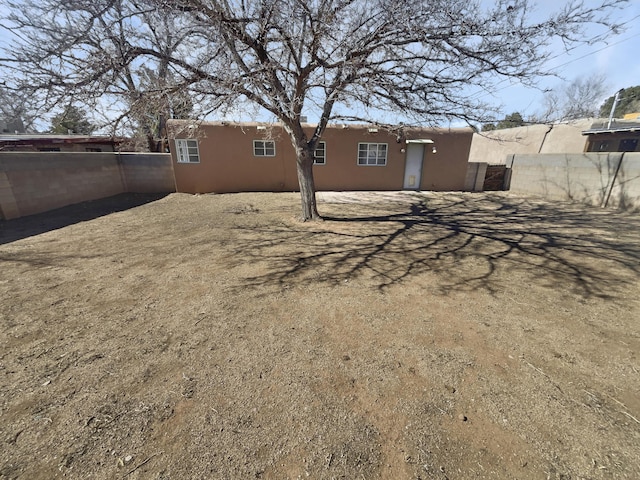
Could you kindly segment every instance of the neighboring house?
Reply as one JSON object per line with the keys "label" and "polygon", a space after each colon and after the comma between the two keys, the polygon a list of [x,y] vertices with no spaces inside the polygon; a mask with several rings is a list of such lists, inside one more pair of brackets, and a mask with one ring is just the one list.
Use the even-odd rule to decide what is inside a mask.
{"label": "neighboring house", "polygon": [[21,151],[30,152],[34,151],[51,152],[115,152],[119,140],[111,137],[76,135],[34,134],[0,134],[0,151]]}
{"label": "neighboring house", "polygon": [[469,158],[469,165],[467,185],[469,190],[479,191],[506,190],[510,188],[511,169],[515,155],[562,154],[580,153],[584,151],[585,142],[581,132],[593,122],[589,119],[584,119],[552,124],[537,124],[478,133],[474,133]]}
{"label": "neighboring house", "polygon": [[[475,177],[475,190],[507,189],[518,195],[535,196],[552,200],[571,201],[611,208],[632,209],[640,207],[639,157],[637,153],[626,155],[617,152],[628,152],[639,151],[640,122],[617,120],[609,126],[607,120],[586,119],[561,124],[528,126],[474,134],[469,161],[469,185]],[[504,172],[502,180],[500,166]]]}
{"label": "neighboring house", "polygon": [[585,140],[581,133],[593,123],[592,118],[556,124],[538,124],[478,133],[474,134],[470,153],[469,162],[486,162],[493,165],[510,163],[510,158],[515,154],[582,153],[585,149]]}
{"label": "neighboring house", "polygon": [[587,138],[586,152],[640,152],[640,121],[637,119],[633,120],[615,119],[610,125],[608,121],[600,121],[592,125],[591,128],[582,132]]}
{"label": "neighboring house", "polygon": [[[395,134],[373,126],[347,124],[328,126],[316,150],[314,177],[317,190],[464,190],[469,152],[473,133],[471,129],[429,129],[405,128]],[[294,191],[298,189],[295,154],[289,138],[282,126],[275,124],[212,122],[203,123],[171,119],[168,123],[169,138],[177,191],[191,193],[258,191]],[[311,134],[314,125],[306,125],[305,129]]]}

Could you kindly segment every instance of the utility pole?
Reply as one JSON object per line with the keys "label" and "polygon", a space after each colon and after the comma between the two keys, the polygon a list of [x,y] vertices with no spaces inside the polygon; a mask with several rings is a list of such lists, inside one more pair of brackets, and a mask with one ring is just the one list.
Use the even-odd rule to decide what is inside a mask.
{"label": "utility pole", "polygon": [[625,89],[622,89],[617,92],[616,92],[611,109],[607,126],[607,129],[610,129],[615,109],[619,100],[620,93]]}

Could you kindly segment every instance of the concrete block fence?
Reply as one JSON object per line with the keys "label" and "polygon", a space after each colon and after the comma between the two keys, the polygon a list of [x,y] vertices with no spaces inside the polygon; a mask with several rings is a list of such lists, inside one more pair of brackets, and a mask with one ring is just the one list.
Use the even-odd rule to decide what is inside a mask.
{"label": "concrete block fence", "polygon": [[175,191],[175,184],[170,154],[122,153],[21,152],[1,152],[0,157],[0,218],[9,219],[35,214],[76,203],[103,198],[123,193],[162,193]]}
{"label": "concrete block fence", "polygon": [[635,211],[640,210],[640,153],[625,152],[558,154],[514,154],[506,161],[512,170],[510,190],[519,194],[536,196],[550,199],[574,201],[602,207]]}

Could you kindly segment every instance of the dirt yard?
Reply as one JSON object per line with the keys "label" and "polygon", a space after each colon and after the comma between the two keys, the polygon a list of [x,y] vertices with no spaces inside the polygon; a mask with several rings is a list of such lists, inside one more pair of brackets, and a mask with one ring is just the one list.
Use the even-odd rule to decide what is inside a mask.
{"label": "dirt yard", "polygon": [[564,204],[545,203],[502,194],[320,193],[321,223],[298,223],[298,194],[172,195],[158,199],[128,195],[0,224],[0,479],[189,479],[639,479],[640,470],[640,216]]}

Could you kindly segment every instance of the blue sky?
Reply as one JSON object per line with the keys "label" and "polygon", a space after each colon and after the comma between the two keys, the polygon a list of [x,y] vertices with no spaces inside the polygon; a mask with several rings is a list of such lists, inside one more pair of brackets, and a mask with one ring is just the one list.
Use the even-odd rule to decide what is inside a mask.
{"label": "blue sky", "polygon": [[[548,67],[561,78],[552,77],[539,79],[538,89],[555,88],[578,77],[583,78],[603,74],[606,78],[606,94],[603,101],[622,88],[640,85],[640,0],[630,0],[624,9],[612,16],[620,23],[626,23],[626,30],[619,35],[609,37],[606,42],[593,45],[584,45],[566,53],[559,49],[556,57],[549,62]],[[505,82],[493,96],[485,95],[482,99],[502,106],[503,113],[519,112],[525,117],[535,114],[541,107],[544,95],[540,90],[527,88]],[[566,2],[559,0],[536,0],[537,9],[541,12],[556,10]],[[603,30],[593,27],[586,35],[599,33]],[[597,4],[595,0],[584,0],[587,6]]]}
{"label": "blue sky", "polygon": [[[606,95],[602,98],[602,102],[621,88],[640,85],[640,62],[638,53],[640,49],[640,0],[630,0],[623,9],[615,13],[614,17],[618,22],[627,24],[627,28],[621,34],[609,37],[606,42],[593,45],[584,45],[567,52],[559,47],[547,67],[559,77],[540,78],[537,89],[527,88],[521,85],[502,82],[494,95],[482,94],[481,100],[499,106],[504,114],[519,112],[526,118],[541,110],[544,96],[542,89],[559,87],[563,82],[569,82],[578,77],[587,77],[601,74],[606,76]],[[533,0],[536,10],[535,14],[543,15],[548,12],[557,10],[568,2],[561,0]],[[0,24],[0,57],[7,44],[10,32]],[[583,0],[587,6],[596,5],[601,0]],[[586,35],[602,33],[602,29],[594,27]],[[0,0],[0,15],[5,13]]]}

